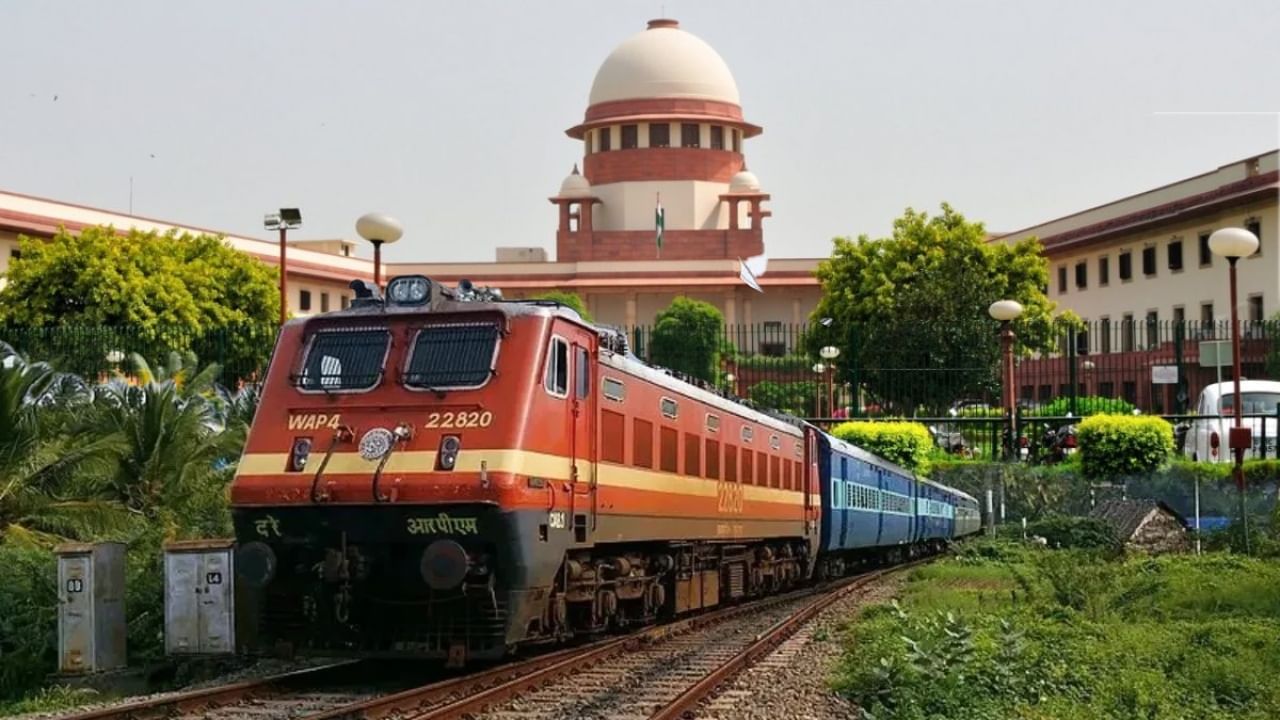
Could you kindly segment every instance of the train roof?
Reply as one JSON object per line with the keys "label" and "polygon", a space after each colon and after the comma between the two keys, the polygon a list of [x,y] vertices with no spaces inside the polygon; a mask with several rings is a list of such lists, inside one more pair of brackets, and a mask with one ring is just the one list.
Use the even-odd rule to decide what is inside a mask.
{"label": "train roof", "polygon": [[915,473],[895,463],[823,431],[819,430],[827,437],[832,446],[853,457],[907,476],[913,477],[916,481],[969,500],[977,502],[975,498],[960,490],[915,474]]}

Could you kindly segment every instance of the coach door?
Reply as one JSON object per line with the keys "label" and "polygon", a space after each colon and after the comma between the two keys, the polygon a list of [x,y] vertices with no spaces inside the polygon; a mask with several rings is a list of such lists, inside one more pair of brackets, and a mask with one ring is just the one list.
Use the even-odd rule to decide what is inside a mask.
{"label": "coach door", "polygon": [[571,443],[573,483],[573,524],[576,542],[586,542],[588,532],[595,530],[597,503],[596,448],[595,420],[596,416],[595,367],[595,352],[589,341],[580,337],[572,343],[570,350],[572,371],[570,402],[573,429]]}

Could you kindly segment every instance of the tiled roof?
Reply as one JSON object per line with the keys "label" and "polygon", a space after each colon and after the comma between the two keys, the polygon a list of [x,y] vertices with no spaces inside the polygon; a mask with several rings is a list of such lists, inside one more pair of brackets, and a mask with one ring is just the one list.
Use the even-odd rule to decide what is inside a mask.
{"label": "tiled roof", "polygon": [[1158,508],[1174,516],[1185,528],[1186,524],[1185,519],[1164,502],[1151,499],[1128,499],[1122,500],[1114,499],[1101,502],[1089,512],[1089,517],[1100,519],[1109,525],[1121,541],[1126,541],[1133,536],[1143,521],[1151,511]]}

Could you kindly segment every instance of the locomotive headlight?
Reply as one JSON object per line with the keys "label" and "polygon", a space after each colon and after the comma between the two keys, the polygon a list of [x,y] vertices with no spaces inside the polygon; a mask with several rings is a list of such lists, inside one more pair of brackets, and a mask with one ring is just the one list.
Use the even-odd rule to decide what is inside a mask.
{"label": "locomotive headlight", "polygon": [[388,285],[387,295],[394,304],[413,305],[424,303],[427,299],[430,287],[430,282],[425,276],[405,276],[394,278]]}
{"label": "locomotive headlight", "polygon": [[365,433],[359,443],[359,452],[362,458],[369,462],[382,458],[391,450],[395,440],[395,436],[390,430],[383,428],[374,428]]}
{"label": "locomotive headlight", "polygon": [[452,470],[455,466],[459,450],[461,445],[460,438],[454,435],[445,435],[441,440],[438,456],[437,463],[438,468],[442,470]]}
{"label": "locomotive headlight", "polygon": [[296,472],[300,472],[305,468],[312,446],[312,440],[308,437],[295,438],[290,456],[289,470]]}

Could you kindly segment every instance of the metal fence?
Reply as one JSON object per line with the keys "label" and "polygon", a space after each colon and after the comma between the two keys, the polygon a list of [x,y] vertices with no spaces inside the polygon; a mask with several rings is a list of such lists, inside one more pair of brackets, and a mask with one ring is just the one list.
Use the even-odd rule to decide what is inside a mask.
{"label": "metal fence", "polygon": [[[998,366],[998,338],[993,331],[986,347],[971,355],[991,362],[974,367],[941,362],[937,355],[921,351],[918,360],[901,367],[878,367],[860,363],[860,334],[856,327],[835,331],[808,326],[769,323],[726,327],[719,345],[716,378],[704,378],[738,396],[806,417],[982,417],[999,413],[1002,382]],[[1013,381],[1021,412],[1030,416],[1077,416],[1099,411],[1173,415],[1197,411],[1196,401],[1204,386],[1232,378],[1229,322],[1095,321],[1057,339],[1055,353],[1033,353],[1018,347]],[[1280,321],[1243,321],[1241,354],[1242,378],[1280,380]],[[706,343],[693,342],[655,349],[653,327],[636,327],[629,330],[635,354],[655,364],[682,370],[693,364],[681,354],[703,353]],[[813,339],[823,337],[841,352],[833,363],[818,357]],[[912,346],[911,327],[903,326],[893,340]]]}
{"label": "metal fence", "polygon": [[[854,417],[979,418],[999,416],[1001,384],[998,369],[998,339],[994,332],[972,356],[990,361],[973,367],[926,352],[903,367],[876,367],[858,362],[863,350],[860,329],[763,323],[723,327],[711,338],[682,337],[656,346],[653,327],[628,328],[634,353],[648,361],[699,378],[724,392],[803,417],[831,418]],[[1094,321],[1057,341],[1058,352],[1037,355],[1018,349],[1014,383],[1021,413],[1028,416],[1080,416],[1098,410],[1168,415],[1196,412],[1196,401],[1205,385],[1232,378],[1229,324],[1158,321]],[[251,379],[264,370],[274,346],[276,329],[270,326],[232,325],[200,331],[187,327],[75,326],[41,328],[0,326],[0,340],[35,359],[50,361],[57,368],[91,377],[129,369],[128,356],[136,352],[152,363],[163,361],[171,351],[193,351],[202,363],[217,362],[223,369],[223,383]],[[1280,322],[1243,322],[1242,376],[1253,379],[1280,379]],[[841,351],[833,362],[817,356],[818,338]],[[913,347],[912,327],[902,326],[893,340]]]}
{"label": "metal fence", "polygon": [[163,364],[171,352],[194,353],[200,364],[217,363],[221,368],[220,382],[230,385],[253,379],[265,369],[275,343],[277,328],[270,326],[245,324],[224,326],[201,331],[182,326],[147,327],[143,326],[66,326],[48,327],[0,326],[0,341],[33,360],[48,362],[56,369],[92,378],[101,378],[118,372],[127,375],[132,374],[131,354],[136,353],[152,364]]}

